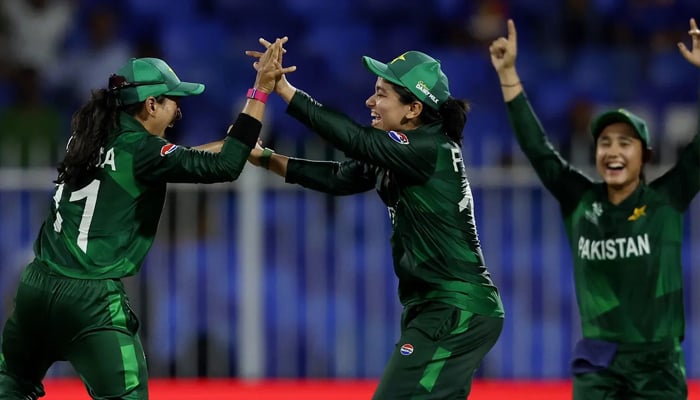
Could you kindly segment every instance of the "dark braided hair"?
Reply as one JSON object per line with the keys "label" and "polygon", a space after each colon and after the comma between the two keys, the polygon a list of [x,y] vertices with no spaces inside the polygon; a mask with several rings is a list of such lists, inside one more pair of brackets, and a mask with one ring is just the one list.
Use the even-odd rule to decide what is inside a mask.
{"label": "dark braided hair", "polygon": [[72,134],[66,147],[66,154],[63,160],[58,165],[58,176],[54,183],[66,183],[79,185],[93,179],[101,158],[101,151],[111,134],[115,132],[118,126],[119,103],[116,94],[106,89],[99,89],[92,92],[90,100],[73,114],[71,121]]}
{"label": "dark braided hair", "polygon": [[[439,110],[434,109],[424,102],[423,110],[419,117],[420,121],[424,124],[429,124],[441,120],[443,129],[446,135],[461,147],[463,138],[463,131],[466,124],[467,117],[470,107],[466,101],[449,96],[448,100],[442,103]],[[414,101],[420,101],[414,94],[405,87],[389,82],[397,93],[402,104],[409,104]]]}

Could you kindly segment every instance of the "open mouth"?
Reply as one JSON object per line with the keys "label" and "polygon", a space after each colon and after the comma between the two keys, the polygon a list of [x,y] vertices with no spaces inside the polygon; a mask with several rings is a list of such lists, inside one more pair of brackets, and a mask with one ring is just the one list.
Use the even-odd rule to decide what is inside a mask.
{"label": "open mouth", "polygon": [[606,170],[610,171],[611,172],[617,172],[622,171],[625,167],[623,163],[619,162],[610,162],[605,164]]}

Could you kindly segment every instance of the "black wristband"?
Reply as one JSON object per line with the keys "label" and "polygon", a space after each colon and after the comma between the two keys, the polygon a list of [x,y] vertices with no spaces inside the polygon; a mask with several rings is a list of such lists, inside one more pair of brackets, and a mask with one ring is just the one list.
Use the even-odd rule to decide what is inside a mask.
{"label": "black wristband", "polygon": [[254,148],[258,139],[262,125],[260,121],[244,113],[240,113],[237,119],[229,128],[227,134],[228,136],[233,137],[252,148]]}

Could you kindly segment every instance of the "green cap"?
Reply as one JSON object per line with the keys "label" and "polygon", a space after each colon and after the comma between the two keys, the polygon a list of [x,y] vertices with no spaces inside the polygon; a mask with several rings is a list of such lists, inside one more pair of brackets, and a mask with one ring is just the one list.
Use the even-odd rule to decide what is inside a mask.
{"label": "green cap", "polygon": [[591,125],[591,130],[594,140],[596,140],[605,127],[611,124],[621,122],[629,124],[637,134],[647,150],[652,150],[650,138],[647,126],[643,119],[625,109],[620,108],[620,109],[605,112],[597,116],[593,121]]}
{"label": "green cap", "polygon": [[439,109],[442,103],[448,99],[450,95],[448,79],[441,69],[440,61],[424,53],[417,51],[408,51],[397,57],[388,64],[383,63],[366,56],[363,57],[363,63],[374,74],[392,83],[405,87],[413,93],[417,98],[435,109]]}
{"label": "green cap", "polygon": [[152,96],[156,97],[161,95],[182,96],[198,95],[204,91],[205,86],[200,83],[182,82],[168,64],[159,58],[133,58],[119,69],[117,73],[110,78],[109,85],[110,90],[116,91],[123,104],[129,104],[141,102]]}

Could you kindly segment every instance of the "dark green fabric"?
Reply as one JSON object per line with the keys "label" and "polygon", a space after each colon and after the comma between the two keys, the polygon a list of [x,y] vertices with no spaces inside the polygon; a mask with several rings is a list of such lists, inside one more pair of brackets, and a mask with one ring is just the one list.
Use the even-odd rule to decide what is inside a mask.
{"label": "dark green fabric", "polygon": [[610,366],[602,371],[575,375],[573,385],[573,400],[686,400],[688,395],[683,354],[679,344],[664,345],[657,345],[649,343],[625,349],[624,347],[618,350]]}
{"label": "dark green fabric", "polygon": [[648,184],[643,183],[626,199],[616,206],[609,202],[605,183],[594,181],[563,160],[549,142],[525,95],[521,94],[507,104],[510,119],[520,146],[545,186],[559,202],[573,256],[576,296],[580,312],[583,337],[621,343],[641,343],[683,338],[685,329],[681,253],[683,233],[683,215],[689,204],[700,189],[700,135],[696,135],[681,153],[672,169]]}
{"label": "dark green fabric", "polygon": [[[398,399],[405,400],[426,400],[430,399],[451,400],[455,399],[464,400],[470,392],[473,375],[484,357],[497,341],[503,326],[503,319],[474,314],[445,303],[437,302],[429,302],[405,308],[402,317],[401,336],[393,352],[375,393],[373,399],[378,400]],[[406,349],[409,344],[412,350],[409,355]]]}
{"label": "dark green fabric", "polygon": [[16,296],[15,307],[3,330],[2,347],[4,362],[0,368],[0,393],[16,393],[17,395],[0,395],[0,399],[19,399],[41,392],[41,381],[52,363],[62,360],[69,361],[79,374],[94,398],[147,399],[147,370],[142,345],[138,336],[139,323],[130,306],[122,284],[119,280],[88,280],[74,279],[53,275],[46,266],[34,261],[23,271]]}
{"label": "dark green fabric", "polygon": [[[235,138],[227,137],[219,154],[183,148],[148,133],[138,121],[122,112],[120,134],[106,145],[96,179],[80,187],[62,184],[56,186],[49,213],[34,244],[35,256],[59,274],[75,278],[97,279],[126,277],[137,273],[153,242],[164,203],[167,182],[190,182],[209,183],[236,180],[246,163],[251,148]],[[250,127],[259,129],[259,125]]]}
{"label": "dark green fabric", "polygon": [[404,306],[434,300],[448,303],[477,314],[502,317],[504,313],[500,297],[487,269],[481,248],[474,216],[474,203],[461,148],[442,132],[440,121],[405,132],[389,132],[359,125],[346,116],[322,106],[302,92],[296,92],[287,111],[352,158],[343,162],[325,162],[291,159],[287,166],[287,182],[335,195],[344,195],[367,191],[374,187],[387,207],[392,226],[391,243],[394,269],[399,281],[399,298]]}

